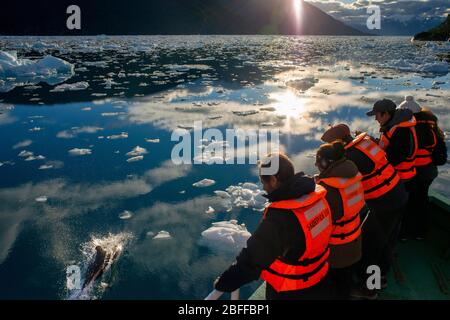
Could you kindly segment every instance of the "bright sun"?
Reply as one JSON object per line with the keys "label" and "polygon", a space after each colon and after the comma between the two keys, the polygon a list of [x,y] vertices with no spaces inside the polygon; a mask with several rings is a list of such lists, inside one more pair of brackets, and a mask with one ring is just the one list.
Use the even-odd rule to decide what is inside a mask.
{"label": "bright sun", "polygon": [[302,0],[293,0],[293,6],[294,10],[297,33],[299,33],[300,29],[300,22],[302,15],[303,8],[303,4]]}

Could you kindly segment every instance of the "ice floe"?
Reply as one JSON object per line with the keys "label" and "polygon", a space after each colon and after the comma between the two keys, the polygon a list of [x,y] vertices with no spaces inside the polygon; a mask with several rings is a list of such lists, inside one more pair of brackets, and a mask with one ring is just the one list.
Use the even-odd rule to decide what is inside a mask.
{"label": "ice floe", "polygon": [[172,237],[170,233],[166,231],[162,230],[163,231],[159,231],[153,238],[155,240],[164,240],[171,239]]}
{"label": "ice floe", "polygon": [[213,214],[215,211],[215,209],[210,206],[209,206],[207,210],[204,212],[207,214]]}
{"label": "ice floe", "polygon": [[192,186],[201,188],[205,187],[209,187],[215,184],[217,182],[211,179],[204,179],[195,183],[192,184],[194,185]]}
{"label": "ice floe", "polygon": [[144,156],[137,156],[127,159],[127,162],[132,163],[130,162],[135,162],[142,161],[144,158]]}
{"label": "ice floe", "polygon": [[117,135],[106,136],[108,137],[106,138],[112,140],[121,139],[126,139],[128,138],[128,134],[129,133],[123,132]]}
{"label": "ice floe", "polygon": [[81,156],[88,155],[92,154],[92,150],[90,149],[85,149],[76,148],[69,150],[69,154],[73,156]]}
{"label": "ice floe", "polygon": [[0,51],[0,92],[6,92],[11,90],[18,86],[26,84],[35,84],[41,82],[45,82],[51,85],[54,85],[65,81],[74,75],[74,66],[66,61],[52,56],[48,55],[38,60],[22,59],[18,58],[16,52],[8,52]]}
{"label": "ice floe", "polygon": [[226,191],[218,190],[214,192],[218,197],[222,199],[222,204],[228,211],[232,211],[233,207],[242,208],[251,208],[255,211],[263,211],[268,203],[267,199],[264,197],[265,193],[264,191],[259,189],[257,185],[253,183],[245,182],[247,183],[241,183],[236,186],[231,186],[226,189]]}
{"label": "ice floe", "polygon": [[99,131],[103,130],[103,128],[97,127],[87,126],[85,127],[72,127],[71,129],[62,131],[57,133],[57,137],[60,138],[66,139],[75,138],[78,134],[83,133],[93,134],[98,132]]}
{"label": "ice floe", "polygon": [[38,197],[34,200],[37,202],[44,203],[42,202],[47,202],[48,198],[45,196],[41,196],[39,197]]}
{"label": "ice floe", "polygon": [[22,141],[18,143],[13,146],[13,149],[18,149],[30,146],[33,142],[32,140],[25,140],[23,141]]}
{"label": "ice floe", "polygon": [[155,143],[160,143],[160,139],[148,139],[148,138],[144,140],[148,143],[153,143],[157,144]]}
{"label": "ice floe", "polygon": [[122,212],[119,216],[120,219],[125,220],[130,219],[133,215],[133,213],[127,210],[126,210]]}
{"label": "ice floe", "polygon": [[201,233],[202,238],[200,241],[201,244],[215,249],[233,251],[237,251],[245,247],[248,239],[251,237],[251,233],[246,228],[245,224],[238,224],[237,220],[231,220],[229,221],[224,221],[212,223],[211,227]]}
{"label": "ice floe", "polygon": [[134,157],[141,156],[148,153],[148,151],[146,149],[139,146],[136,146],[133,150],[127,153],[126,155],[130,157]]}
{"label": "ice floe", "polygon": [[62,84],[55,87],[54,89],[50,90],[50,92],[57,92],[72,91],[76,91],[85,90],[89,87],[89,83],[85,81],[80,82],[67,84]]}

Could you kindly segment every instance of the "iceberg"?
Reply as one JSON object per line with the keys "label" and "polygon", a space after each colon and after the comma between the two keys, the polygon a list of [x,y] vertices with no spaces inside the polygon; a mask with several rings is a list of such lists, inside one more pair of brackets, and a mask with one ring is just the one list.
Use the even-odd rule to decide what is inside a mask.
{"label": "iceberg", "polygon": [[126,154],[127,156],[134,157],[140,156],[148,153],[148,151],[144,148],[139,147],[141,146],[136,146],[134,149]]}
{"label": "iceberg", "polygon": [[0,51],[0,92],[7,92],[13,89],[17,86],[21,86],[29,84],[36,84],[40,82],[45,82],[50,85],[55,85],[66,81],[74,75],[74,65],[64,60],[48,55],[39,60],[22,59],[18,58],[16,52],[8,52]]}
{"label": "iceberg", "polygon": [[212,227],[209,228],[201,233],[202,238],[200,243],[214,249],[237,251],[245,247],[247,240],[251,237],[251,233],[249,232],[244,224],[239,225],[237,220],[232,220],[228,221],[224,221],[212,223]]}
{"label": "iceberg", "polygon": [[215,191],[215,194],[223,200],[223,205],[231,211],[233,207],[242,208],[251,208],[255,211],[263,211],[265,208],[268,200],[264,197],[265,193],[264,191],[259,189],[257,185],[253,183],[245,182],[247,183],[241,183],[236,186],[231,186],[226,189],[226,191]]}
{"label": "iceberg", "polygon": [[93,152],[92,151],[91,149],[83,149],[76,148],[69,150],[69,154],[73,156],[80,156],[89,155]]}
{"label": "iceberg", "polygon": [[67,84],[62,84],[55,87],[54,89],[50,90],[50,92],[55,92],[74,91],[84,90],[87,89],[89,87],[89,83],[85,81],[80,82]]}
{"label": "iceberg", "polygon": [[215,211],[215,209],[210,206],[209,206],[207,210],[204,212],[207,214],[213,214]]}
{"label": "iceberg", "polygon": [[32,144],[32,140],[26,140],[22,141],[18,143],[13,146],[13,149],[17,149],[27,147],[31,145]]}
{"label": "iceberg", "polygon": [[34,200],[37,202],[38,202],[42,203],[47,201],[49,199],[45,196],[41,196],[39,197],[38,197]]}
{"label": "iceberg", "polygon": [[160,143],[160,139],[145,139],[146,142],[151,143]]}
{"label": "iceberg", "polygon": [[120,139],[124,139],[128,138],[128,133],[124,132],[120,133],[122,134],[116,135],[107,136],[107,139],[113,140]]}
{"label": "iceberg", "polygon": [[208,179],[204,179],[202,180],[197,182],[192,185],[195,187],[199,187],[199,188],[212,186],[213,185],[216,183],[214,180]]}
{"label": "iceberg", "polygon": [[169,232],[163,230],[159,232],[152,238],[155,240],[160,240],[171,239],[172,237]]}
{"label": "iceberg", "polygon": [[141,161],[145,158],[142,156],[137,156],[127,159],[127,162],[131,163],[132,162],[136,162]]}
{"label": "iceberg", "polygon": [[133,215],[133,213],[127,210],[126,210],[122,212],[119,216],[120,219],[125,220],[130,219]]}

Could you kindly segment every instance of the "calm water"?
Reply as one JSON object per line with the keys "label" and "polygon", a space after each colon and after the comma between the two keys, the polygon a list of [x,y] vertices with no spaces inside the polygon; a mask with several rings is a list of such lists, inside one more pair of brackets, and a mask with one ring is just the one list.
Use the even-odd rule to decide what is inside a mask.
{"label": "calm water", "polygon": [[[24,58],[39,59],[46,55],[61,58],[74,66],[73,74],[62,76],[39,71],[14,78],[3,74],[0,82],[0,298],[66,299],[69,295],[66,285],[66,267],[75,264],[85,269],[96,243],[117,243],[123,245],[123,253],[88,296],[95,299],[201,299],[209,293],[214,279],[231,264],[238,250],[214,247],[200,241],[202,232],[210,227],[212,222],[235,219],[253,232],[262,217],[256,205],[226,207],[214,192],[246,182],[258,183],[257,173],[253,165],[174,165],[170,159],[175,142],[171,141],[171,132],[181,126],[191,126],[198,120],[203,121],[203,128],[217,128],[223,132],[230,128],[256,129],[269,128],[281,130],[281,147],[293,158],[298,170],[315,173],[313,156],[322,132],[332,123],[346,122],[355,130],[367,130],[376,135],[378,125],[364,114],[376,99],[387,96],[399,103],[408,93],[437,113],[443,130],[450,131],[449,103],[450,78],[445,60],[450,54],[450,44],[413,45],[407,38],[297,37],[96,37],[74,38],[4,38],[0,39],[0,51],[17,51],[19,61]],[[449,169],[448,165],[440,167],[440,175],[432,188],[448,195]],[[147,149],[142,161],[129,162],[126,154],[137,146]],[[206,178],[215,180],[213,187],[197,188],[191,184]],[[166,240],[156,240],[152,237],[162,230],[168,231],[173,238]],[[76,90],[63,90],[60,82],[77,84]],[[244,287],[242,294],[245,299],[255,287],[257,283]],[[232,111],[254,111],[252,115],[240,116]],[[130,219],[120,219],[125,210],[131,212]],[[205,213],[209,207],[215,208],[215,213]]]}

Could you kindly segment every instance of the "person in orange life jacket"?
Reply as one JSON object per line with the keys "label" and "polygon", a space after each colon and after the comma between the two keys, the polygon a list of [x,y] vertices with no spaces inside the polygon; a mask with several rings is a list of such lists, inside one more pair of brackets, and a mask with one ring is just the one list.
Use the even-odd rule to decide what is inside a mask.
{"label": "person in orange life jacket", "polygon": [[400,178],[406,182],[411,180],[416,174],[414,163],[417,150],[417,138],[415,130],[416,121],[413,115],[413,112],[407,109],[397,109],[396,105],[392,100],[385,99],[377,101],[374,105],[373,109],[366,114],[369,116],[375,116],[376,121],[380,124],[380,129],[381,135],[379,141],[380,147],[385,150],[387,159],[395,168]]}
{"label": "person in orange life jacket", "polygon": [[416,127],[416,131],[418,143],[418,150],[415,161],[416,171],[416,175],[410,184],[410,189],[411,197],[403,220],[401,234],[401,239],[405,240],[409,237],[413,237],[419,240],[424,238],[427,224],[428,198],[429,187],[438,174],[437,166],[433,162],[432,155],[437,143],[439,135],[443,135],[437,125],[437,118],[431,111],[424,109],[416,102],[412,96],[407,96],[404,101],[399,106],[400,109],[404,109],[412,111],[417,122]]}
{"label": "person in orange life jacket", "polygon": [[294,166],[287,156],[280,154],[271,154],[260,165],[260,169],[270,166],[274,159],[278,158],[279,167],[275,175],[259,175],[270,204],[266,209],[263,219],[257,229],[247,241],[247,247],[240,252],[235,261],[215,282],[215,289],[224,292],[231,292],[250,282],[260,278],[266,281],[266,299],[331,299],[331,289],[328,274],[329,239],[332,231],[331,213],[325,199],[326,189],[316,185],[313,178],[300,173],[294,174]]}
{"label": "person in orange life jacket", "polygon": [[375,143],[374,139],[363,132],[356,137],[352,137],[350,128],[344,124],[338,124],[328,129],[323,135],[321,140],[328,143],[338,140],[344,143],[346,151],[346,157],[354,163],[363,177],[362,181],[365,194],[365,201],[370,210],[370,214],[363,218],[365,222],[362,228],[362,258],[357,267],[360,280],[360,287],[352,291],[352,298],[376,299],[376,291],[368,290],[365,285],[367,276],[367,267],[371,265],[379,265],[382,271],[382,287],[387,285],[385,276],[390,266],[393,244],[387,241],[396,242],[394,233],[408,199],[408,194],[403,183],[399,178],[393,167],[387,161],[384,151]]}
{"label": "person in orange life jacket", "polygon": [[345,158],[345,152],[344,145],[340,142],[336,141],[331,144],[325,144],[321,146],[317,152],[316,159],[316,165],[320,173],[316,178],[316,182],[327,190],[326,199],[332,212],[333,230],[330,240],[330,275],[333,287],[334,294],[334,298],[342,300],[348,298],[353,285],[353,267],[361,258],[362,248],[360,211],[365,207],[363,187],[361,181],[362,177],[354,163]]}

